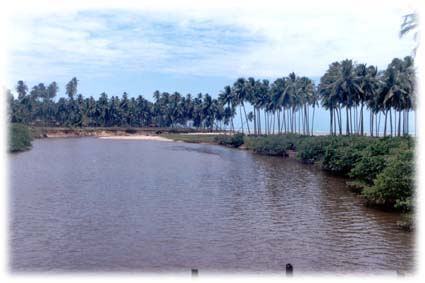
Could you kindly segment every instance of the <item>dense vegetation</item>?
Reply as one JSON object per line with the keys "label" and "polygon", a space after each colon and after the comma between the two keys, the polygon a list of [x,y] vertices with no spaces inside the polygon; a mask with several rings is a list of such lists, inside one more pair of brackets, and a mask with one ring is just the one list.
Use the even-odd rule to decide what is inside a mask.
{"label": "dense vegetation", "polygon": [[412,137],[384,138],[375,138],[356,136],[344,136],[340,137],[330,136],[322,136],[314,137],[295,135],[283,135],[277,136],[245,137],[245,146],[260,154],[285,156],[288,150],[296,150],[298,158],[306,163],[316,164],[325,170],[336,174],[351,178],[350,184],[359,190],[370,205],[378,206],[388,209],[409,212],[413,209],[412,199],[414,188],[414,143]]}
{"label": "dense vegetation", "polygon": [[[403,59],[394,58],[385,70],[379,72],[377,67],[358,64],[349,59],[332,63],[317,87],[311,79],[291,73],[286,77],[278,78],[272,84],[267,80],[257,80],[251,77],[237,79],[232,86],[225,86],[215,99],[210,94],[184,95],[177,92],[171,93],[155,91],[153,103],[142,96],[130,97],[125,91],[122,96],[109,96],[103,92],[98,99],[78,94],[78,81],[75,77],[65,86],[66,97],[56,98],[59,88],[54,81],[47,86],[43,83],[33,86],[30,92],[24,81],[18,81],[16,88],[17,98],[9,90],[9,118],[11,122],[32,125],[56,127],[153,127],[191,128],[212,130],[217,129],[240,130],[254,135],[265,134],[297,133],[305,135],[313,135],[315,109],[319,103],[330,113],[330,134],[342,135],[345,126],[345,135],[365,135],[364,124],[364,109],[370,109],[369,136],[378,135],[379,128],[384,127],[384,135],[399,136],[408,134],[409,130],[408,116],[410,111],[415,109],[415,71],[412,57],[408,56]],[[241,129],[235,129],[234,121],[238,107]]]}
{"label": "dense vegetation", "polygon": [[9,150],[10,152],[14,152],[23,151],[28,149],[31,148],[31,144],[32,138],[30,131],[27,126],[20,124],[18,124],[14,123],[10,125],[9,132],[9,144],[8,142]]}

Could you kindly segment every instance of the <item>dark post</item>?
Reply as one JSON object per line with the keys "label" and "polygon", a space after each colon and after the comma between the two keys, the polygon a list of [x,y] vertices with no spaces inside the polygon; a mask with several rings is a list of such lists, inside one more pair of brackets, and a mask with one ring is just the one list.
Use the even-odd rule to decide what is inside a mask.
{"label": "dark post", "polygon": [[191,270],[192,276],[193,277],[198,277],[198,269],[193,269]]}
{"label": "dark post", "polygon": [[286,263],[286,275],[288,276],[292,276],[293,274],[293,268],[292,264],[288,263],[287,265]]}

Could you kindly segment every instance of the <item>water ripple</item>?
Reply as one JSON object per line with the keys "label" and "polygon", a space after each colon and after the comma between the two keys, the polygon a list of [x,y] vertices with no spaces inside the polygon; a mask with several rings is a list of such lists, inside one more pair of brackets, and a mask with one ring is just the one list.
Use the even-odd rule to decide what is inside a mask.
{"label": "water ripple", "polygon": [[186,271],[195,267],[203,270],[222,271],[279,272],[290,261],[299,272],[375,272],[413,269],[413,235],[396,230],[397,215],[365,208],[358,197],[349,192],[345,186],[345,180],[329,176],[313,167],[305,166],[295,161],[256,155],[249,152],[208,145],[159,143],[152,141],[129,141],[83,138],[36,140],[31,151],[11,156],[11,219],[11,268],[15,271]]}

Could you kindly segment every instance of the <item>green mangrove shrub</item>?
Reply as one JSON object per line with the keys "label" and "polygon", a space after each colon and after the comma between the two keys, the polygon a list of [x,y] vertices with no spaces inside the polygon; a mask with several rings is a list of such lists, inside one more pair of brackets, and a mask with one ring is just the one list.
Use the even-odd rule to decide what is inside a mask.
{"label": "green mangrove shrub", "polygon": [[368,204],[392,208],[406,212],[412,210],[413,206],[412,201],[414,189],[414,174],[415,174],[413,158],[414,157],[412,149],[404,148],[393,150],[393,154],[387,158],[387,165],[377,176],[373,183],[373,185],[364,189],[362,194],[368,202]]}
{"label": "green mangrove shrub", "polygon": [[22,124],[13,123],[10,125],[9,132],[9,151],[12,152],[17,152],[26,150],[30,148],[31,148],[31,143],[32,139],[29,128],[28,127]]}

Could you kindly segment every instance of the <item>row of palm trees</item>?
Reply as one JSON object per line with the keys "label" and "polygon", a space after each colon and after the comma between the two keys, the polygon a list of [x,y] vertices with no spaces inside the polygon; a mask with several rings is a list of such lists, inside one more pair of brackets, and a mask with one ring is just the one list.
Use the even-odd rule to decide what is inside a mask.
{"label": "row of palm trees", "polygon": [[[312,135],[314,130],[314,116],[316,107],[320,104],[330,113],[330,127],[329,134],[334,135],[342,135],[344,126],[346,135],[366,135],[364,117],[365,109],[369,110],[369,136],[379,135],[383,116],[384,135],[407,135],[409,131],[409,112],[415,109],[415,72],[413,58],[408,56],[403,59],[394,58],[384,71],[378,71],[377,67],[364,64],[356,64],[351,59],[332,63],[326,72],[321,78],[317,88],[311,79],[291,73],[286,77],[276,79],[272,84],[265,80],[246,79],[240,78],[231,86],[226,86],[219,96],[228,108],[234,109],[239,107],[241,130],[250,134],[266,134],[297,133],[307,135]],[[246,107],[248,103],[253,110],[247,114]],[[345,123],[342,122],[345,115]]]}
{"label": "row of palm trees", "polygon": [[[369,110],[370,116],[369,135],[378,135],[381,122],[381,116],[384,116],[384,137],[389,130],[391,135],[407,135],[409,131],[409,112],[415,109],[415,71],[412,57],[408,56],[403,59],[395,58],[388,66],[386,70],[379,72],[376,67],[363,64],[354,64],[351,59],[332,63],[320,81],[318,89],[322,105],[330,114],[330,134],[342,134],[343,130],[342,113],[345,109],[345,135],[355,134],[364,135],[364,111],[365,107]],[[395,122],[398,114],[398,126]]]}
{"label": "row of palm trees", "polygon": [[[188,127],[200,129],[240,131],[252,135],[269,134],[296,133],[313,136],[315,112],[319,104],[330,113],[330,126],[329,133],[333,135],[379,135],[382,122],[384,129],[384,135],[407,135],[409,131],[409,112],[415,109],[415,72],[413,58],[408,56],[403,59],[394,58],[385,70],[379,71],[377,67],[364,64],[357,64],[348,59],[330,64],[328,69],[321,78],[318,87],[311,79],[291,73],[286,77],[279,78],[272,82],[250,78],[239,78],[232,85],[225,86],[215,99],[210,94],[186,95],[156,91],[153,95],[154,101],[149,101],[142,96],[130,97],[125,92],[121,97],[115,96],[108,97],[107,93],[102,93],[97,100],[92,97],[86,98],[77,93],[78,81],[75,77],[64,87],[68,98],[62,97],[55,101],[58,90],[58,85],[54,82],[46,86],[42,83],[35,86],[29,91],[24,81],[18,81],[16,88],[17,98],[9,91],[10,118],[12,122],[50,126],[101,126]],[[369,113],[369,133],[365,131],[365,113],[367,109]]]}
{"label": "row of palm trees", "polygon": [[54,82],[47,86],[42,83],[35,86],[28,93],[28,88],[23,81],[18,81],[16,89],[18,95],[16,99],[9,91],[9,120],[13,122],[42,126],[89,127],[112,127],[116,126],[135,127],[191,127],[199,129],[217,130],[224,128],[225,116],[229,116],[229,113],[224,113],[223,104],[217,99],[212,98],[209,94],[199,94],[193,98],[191,94],[184,96],[177,92],[171,93],[155,91],[154,96],[154,102],[149,101],[142,96],[130,97],[125,91],[121,97],[109,96],[105,93],[101,93],[98,99],[92,97],[84,98],[82,94],[77,94],[78,79],[74,78],[66,85],[67,98],[62,97],[55,101],[58,90],[57,84]]}
{"label": "row of palm trees", "polygon": [[[313,134],[314,114],[315,107],[318,105],[319,98],[313,81],[306,77],[299,77],[293,72],[287,77],[276,79],[272,84],[267,80],[256,80],[252,77],[247,79],[240,78],[231,86],[226,86],[223,91],[219,93],[219,100],[223,101],[229,111],[233,113],[239,106],[240,122],[242,133],[247,129],[247,133],[256,135],[265,134],[300,133],[306,135]],[[249,104],[252,109],[247,115],[246,104]],[[232,116],[231,124],[232,130],[235,130]],[[312,118],[310,118],[310,110],[311,106],[313,110]]]}

